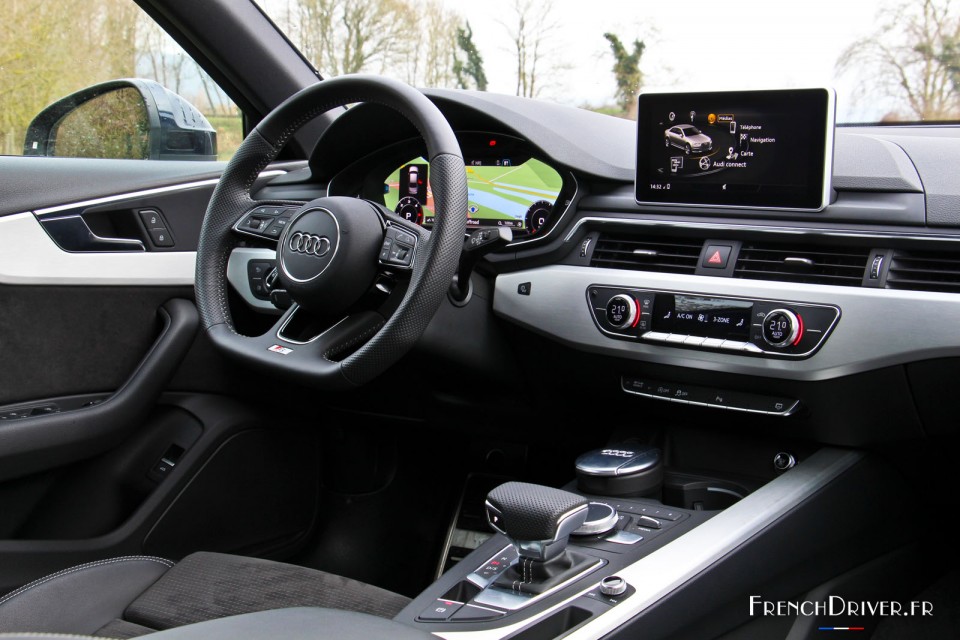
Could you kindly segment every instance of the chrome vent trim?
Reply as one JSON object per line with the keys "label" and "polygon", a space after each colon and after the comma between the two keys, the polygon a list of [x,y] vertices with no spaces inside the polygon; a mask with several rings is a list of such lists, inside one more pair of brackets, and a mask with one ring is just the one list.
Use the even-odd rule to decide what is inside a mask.
{"label": "chrome vent trim", "polygon": [[871,249],[857,247],[802,244],[785,244],[761,242],[743,243],[734,270],[734,278],[843,286],[861,286]]}
{"label": "chrome vent trim", "polygon": [[894,253],[890,266],[885,287],[892,289],[926,291],[952,293],[960,293],[960,251],[899,250]]}
{"label": "chrome vent trim", "polygon": [[695,273],[703,243],[702,239],[614,233],[605,233],[600,235],[593,252],[590,265],[594,267],[645,271],[680,274],[691,274]]}

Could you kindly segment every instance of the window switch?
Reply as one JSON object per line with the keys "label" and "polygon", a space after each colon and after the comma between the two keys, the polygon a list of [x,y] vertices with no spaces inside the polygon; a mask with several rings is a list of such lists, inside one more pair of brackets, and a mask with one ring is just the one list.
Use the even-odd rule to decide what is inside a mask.
{"label": "window switch", "polygon": [[167,229],[163,227],[150,229],[148,230],[151,240],[156,247],[174,247],[174,242],[172,237]]}
{"label": "window switch", "polygon": [[153,466],[148,473],[148,477],[157,482],[159,482],[169,475],[179,462],[185,451],[183,448],[177,445],[170,445],[164,454]]}
{"label": "window switch", "polygon": [[166,225],[159,211],[151,209],[145,209],[138,212],[141,219],[147,230],[153,229],[164,228]]}

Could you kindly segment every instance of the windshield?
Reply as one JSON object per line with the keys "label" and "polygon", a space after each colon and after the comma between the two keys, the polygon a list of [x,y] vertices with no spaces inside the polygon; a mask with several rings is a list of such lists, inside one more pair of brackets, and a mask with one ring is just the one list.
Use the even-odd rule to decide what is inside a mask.
{"label": "windshield", "polygon": [[684,132],[686,136],[692,136],[697,135],[701,133],[696,127],[691,126],[683,128]]}
{"label": "windshield", "polygon": [[751,0],[723,3],[705,0],[495,0],[467,3],[456,0],[258,0],[262,7],[324,77],[354,72],[381,73],[421,87],[470,88],[539,98],[626,117],[635,117],[635,95],[640,91],[681,91],[829,86],[837,90],[837,121],[843,123],[916,122],[957,121],[960,117],[960,14],[950,0],[806,0],[802,2]]}

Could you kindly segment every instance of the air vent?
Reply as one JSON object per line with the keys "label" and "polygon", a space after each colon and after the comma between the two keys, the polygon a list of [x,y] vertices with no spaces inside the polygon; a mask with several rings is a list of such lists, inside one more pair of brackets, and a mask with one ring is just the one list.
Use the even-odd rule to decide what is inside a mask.
{"label": "air vent", "polygon": [[861,286],[870,251],[866,248],[862,248],[762,243],[746,243],[741,247],[733,277],[788,282],[850,286]]}
{"label": "air vent", "polygon": [[694,274],[704,240],[694,239],[622,235],[620,234],[602,234],[599,238],[591,260],[591,266],[606,268],[635,270],[682,274]]}
{"label": "air vent", "polygon": [[897,289],[960,293],[960,252],[938,251],[917,251],[897,251],[894,255],[887,277],[887,288]]}

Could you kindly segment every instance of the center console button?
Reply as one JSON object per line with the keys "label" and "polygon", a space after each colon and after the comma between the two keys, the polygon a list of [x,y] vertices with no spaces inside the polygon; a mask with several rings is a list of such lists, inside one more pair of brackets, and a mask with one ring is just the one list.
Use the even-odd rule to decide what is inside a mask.
{"label": "center console button", "polygon": [[627,583],[623,578],[613,575],[615,576],[609,576],[602,579],[599,586],[601,594],[609,596],[617,596],[623,594],[627,589]]}
{"label": "center console button", "polygon": [[741,341],[724,340],[720,346],[721,349],[735,351],[742,351],[744,347],[745,343]]}
{"label": "center console button", "polygon": [[658,520],[652,517],[645,515],[639,515],[636,520],[636,525],[642,527],[653,529],[658,529],[662,528],[662,523]]}
{"label": "center console button", "polygon": [[450,600],[438,599],[435,603],[429,606],[419,614],[418,620],[432,622],[446,621],[463,606],[463,603]]}
{"label": "center console button", "polygon": [[630,545],[635,544],[643,540],[643,536],[629,531],[618,531],[604,539],[607,542],[624,545]]}

